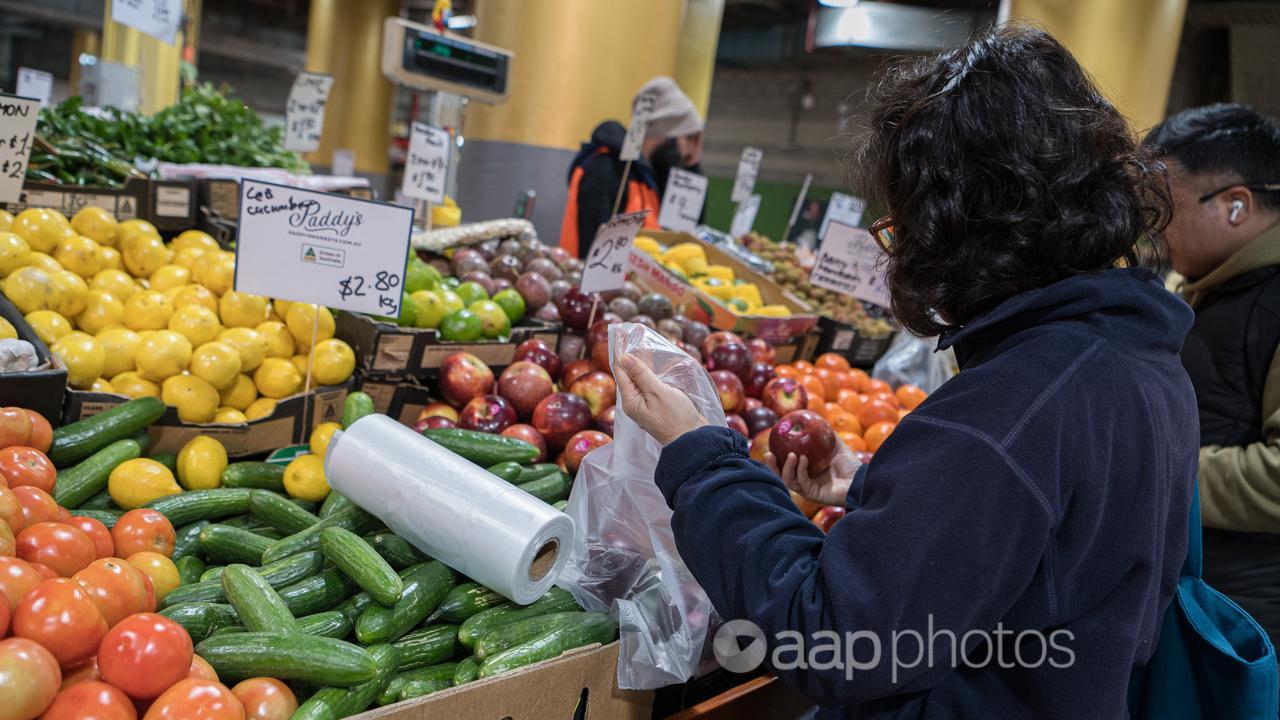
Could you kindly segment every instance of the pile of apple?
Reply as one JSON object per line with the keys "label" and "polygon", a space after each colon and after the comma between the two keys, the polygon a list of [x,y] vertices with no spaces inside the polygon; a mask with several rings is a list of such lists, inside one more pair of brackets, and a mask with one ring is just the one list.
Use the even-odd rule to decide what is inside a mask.
{"label": "pile of apple", "polygon": [[430,262],[442,275],[455,277],[460,283],[477,283],[491,296],[509,288],[519,293],[536,318],[548,321],[559,321],[557,306],[552,302],[580,283],[584,263],[558,247],[549,247],[532,237],[519,240],[488,241],[472,247],[458,248],[449,259],[441,257],[432,258]]}

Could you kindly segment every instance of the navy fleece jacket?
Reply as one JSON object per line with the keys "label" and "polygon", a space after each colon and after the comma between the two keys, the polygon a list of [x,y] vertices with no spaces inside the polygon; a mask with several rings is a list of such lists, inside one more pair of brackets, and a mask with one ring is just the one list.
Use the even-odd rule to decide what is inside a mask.
{"label": "navy fleece jacket", "polygon": [[[723,618],[752,620],[766,632],[774,672],[820,706],[824,718],[1126,718],[1126,687],[1132,669],[1149,659],[1186,550],[1188,509],[1199,454],[1195,395],[1177,355],[1193,316],[1183,302],[1139,271],[1119,270],[1072,278],[1013,298],[940,342],[954,347],[963,370],[903,420],[869,465],[859,470],[847,498],[848,512],[825,537],[793,506],[780,479],[749,458],[743,437],[726,428],[710,427],[687,433],[664,448],[655,476],[674,514],[672,524],[679,551]],[[833,631],[842,643],[852,636],[853,661],[832,666]],[[798,669],[795,636],[776,636],[781,630],[801,633],[812,665]],[[933,651],[919,659],[922,644]]]}

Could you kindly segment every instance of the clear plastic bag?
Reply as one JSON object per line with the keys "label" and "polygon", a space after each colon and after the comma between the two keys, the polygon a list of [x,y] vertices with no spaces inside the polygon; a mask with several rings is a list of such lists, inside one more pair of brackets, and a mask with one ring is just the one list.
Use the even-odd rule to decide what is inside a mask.
{"label": "clear plastic bag", "polygon": [[916,385],[930,394],[958,372],[954,352],[949,348],[942,351],[936,351],[937,338],[920,338],[904,331],[894,338],[886,352],[874,365],[872,377],[883,380],[895,386],[908,383]]}
{"label": "clear plastic bag", "polygon": [[[697,672],[710,626],[719,621],[704,590],[697,584],[677,551],[671,528],[671,512],[654,481],[654,472],[662,447],[617,407],[613,442],[588,454],[581,466],[565,511],[573,520],[577,530],[573,553],[556,583],[570,591],[587,610],[616,612],[620,622],[620,651],[617,672],[618,687],[626,689],[651,689],[686,681]],[[700,364],[657,332],[635,323],[618,323],[609,328],[610,361],[630,352],[650,367],[664,382],[685,392],[709,423],[725,425],[723,410],[711,380]]]}

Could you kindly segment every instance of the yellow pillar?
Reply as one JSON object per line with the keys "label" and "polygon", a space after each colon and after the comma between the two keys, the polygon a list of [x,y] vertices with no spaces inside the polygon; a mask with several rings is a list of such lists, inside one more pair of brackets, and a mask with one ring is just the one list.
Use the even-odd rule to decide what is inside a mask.
{"label": "yellow pillar", "polygon": [[[150,114],[177,102],[180,88],[180,64],[184,38],[181,29],[172,45],[111,20],[111,0],[106,0],[104,11],[104,25],[102,37],[102,60],[138,68],[140,73],[139,90],[141,111]],[[196,13],[200,6],[196,3]]]}
{"label": "yellow pillar", "polygon": [[719,35],[725,0],[688,0],[679,37],[679,48],[674,78],[691,99],[703,118],[707,118]]}
{"label": "yellow pillar", "polygon": [[382,74],[380,65],[383,25],[386,17],[400,14],[400,0],[312,0],[309,13],[306,70],[333,75],[334,82],[326,108],[320,147],[308,156],[309,162],[329,167],[335,149],[349,149],[354,152],[357,171],[374,174],[386,174],[389,168],[390,116],[393,87]]}
{"label": "yellow pillar", "polygon": [[1188,0],[1010,0],[1010,20],[1023,20],[1038,24],[1057,37],[1077,58],[1106,94],[1128,118],[1136,130],[1145,130],[1163,119]]}
{"label": "yellow pillar", "polygon": [[69,79],[70,94],[75,95],[80,94],[81,71],[80,57],[84,55],[97,57],[101,51],[101,38],[98,32],[94,30],[77,29],[73,31],[71,49],[71,59]]}

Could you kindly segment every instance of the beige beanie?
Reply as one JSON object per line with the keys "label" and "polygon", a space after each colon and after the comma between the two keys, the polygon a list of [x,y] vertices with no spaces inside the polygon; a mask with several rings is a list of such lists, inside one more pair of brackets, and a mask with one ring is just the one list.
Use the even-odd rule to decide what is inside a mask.
{"label": "beige beanie", "polygon": [[692,102],[682,91],[678,85],[672,78],[665,76],[657,76],[652,79],[638,91],[633,99],[633,105],[645,92],[650,94],[655,98],[653,108],[649,115],[646,135],[646,139],[666,139],[700,133],[704,128],[703,120]]}

